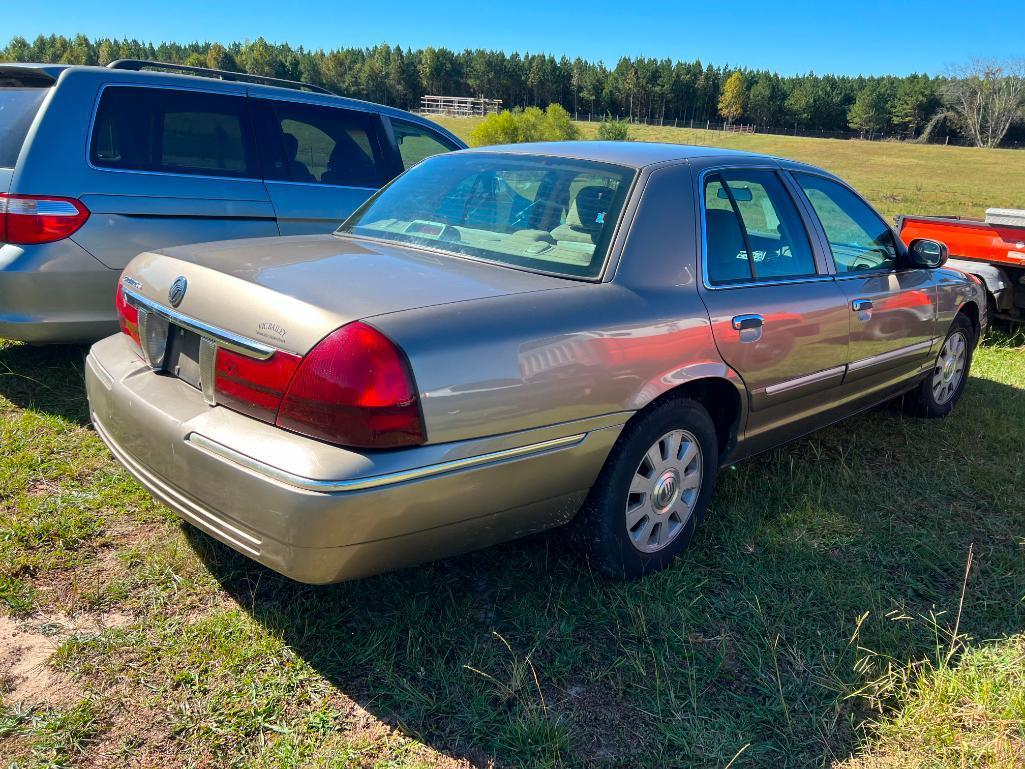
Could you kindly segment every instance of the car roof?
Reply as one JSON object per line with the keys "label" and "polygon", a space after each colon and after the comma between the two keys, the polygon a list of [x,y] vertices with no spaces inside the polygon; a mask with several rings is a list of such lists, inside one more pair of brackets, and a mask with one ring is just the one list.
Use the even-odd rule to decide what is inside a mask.
{"label": "car roof", "polygon": [[329,93],[322,93],[240,80],[226,80],[198,75],[176,73],[158,70],[117,69],[96,65],[77,65],[9,62],[0,64],[0,71],[35,70],[44,72],[55,80],[63,76],[81,73],[101,77],[107,82],[122,80],[136,84],[151,82],[155,84],[174,85],[240,94],[248,93],[253,96],[299,102],[348,107],[426,125],[457,141],[458,145],[465,147],[465,143],[445,128],[425,118],[398,108]]}
{"label": "car roof", "polygon": [[461,151],[536,155],[587,160],[641,168],[660,163],[700,158],[737,158],[762,159],[775,164],[782,162],[794,165],[804,165],[772,156],[732,149],[692,145],[637,141],[559,141],[555,142],[541,142],[488,146]]}

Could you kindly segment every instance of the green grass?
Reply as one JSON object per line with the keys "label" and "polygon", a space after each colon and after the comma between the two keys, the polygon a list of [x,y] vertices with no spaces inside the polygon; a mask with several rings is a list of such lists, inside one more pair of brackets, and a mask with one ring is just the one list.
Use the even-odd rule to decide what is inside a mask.
{"label": "green grass", "polygon": [[[19,703],[0,668],[0,765],[11,767],[155,765],[166,767],[432,767],[483,766],[566,767],[1019,767],[1025,759],[1025,641],[1025,336],[993,335],[978,352],[965,398],[947,421],[919,421],[883,407],[724,472],[704,528],[674,568],[636,583],[614,583],[593,574],[565,553],[558,535],[538,536],[446,561],[349,584],[314,588],[285,581],[181,523],[148,496],[113,460],[88,425],[80,348],[32,348],[0,342],[0,618],[45,634],[55,649],[47,664],[56,684],[33,701]],[[1022,200],[1021,155],[961,149],[755,136],[728,138],[740,146],[811,160],[837,171],[865,189],[885,211],[970,212]],[[717,141],[717,134],[663,131],[671,139]],[[641,138],[654,138],[656,129],[633,128]]]}
{"label": "green grass", "polygon": [[[664,766],[812,766],[847,760],[853,766],[1018,766],[1025,747],[1022,644],[1025,586],[1022,490],[1025,486],[1025,351],[1021,339],[1004,336],[980,348],[967,394],[951,419],[916,421],[884,407],[723,473],[707,524],[674,569],[624,585],[599,578],[566,555],[557,536],[540,536],[443,562],[353,583],[320,588],[291,584],[166,515],[105,453],[84,419],[80,349],[0,348],[0,478],[5,514],[0,526],[0,593],[20,622],[53,615],[127,616],[126,624],[64,635],[49,664],[75,694],[68,703],[27,707],[6,699],[0,724],[0,753],[21,766],[76,765],[86,753],[108,757],[95,765],[115,765],[124,754],[164,766],[468,766]],[[945,653],[958,611],[969,547],[974,554],[953,655]]]}
{"label": "green grass", "polygon": [[[861,192],[886,216],[891,217],[901,213],[914,214],[982,216],[988,207],[1021,207],[1025,198],[1025,154],[1015,150],[981,150],[972,148],[849,140],[817,139],[760,134],[746,135],[694,129],[632,125],[629,136],[636,140],[715,146],[786,157],[820,166],[844,178]],[[444,118],[437,121],[466,141],[479,118]],[[581,122],[582,138],[594,139],[599,123]]]}

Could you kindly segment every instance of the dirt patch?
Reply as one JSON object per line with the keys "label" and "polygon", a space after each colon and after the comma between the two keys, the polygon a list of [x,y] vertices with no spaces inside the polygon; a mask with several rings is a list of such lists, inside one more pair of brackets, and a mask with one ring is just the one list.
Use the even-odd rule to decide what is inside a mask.
{"label": "dirt patch", "polygon": [[569,721],[573,755],[591,765],[620,764],[631,756],[643,753],[653,747],[650,736],[655,732],[651,715],[633,706],[610,686],[601,682],[570,685],[564,690],[556,691],[552,711]]}
{"label": "dirt patch", "polygon": [[5,701],[54,707],[81,700],[81,688],[73,679],[49,667],[48,662],[58,647],[71,636],[99,632],[110,627],[123,627],[131,621],[131,617],[118,613],[80,615],[76,617],[54,614],[40,615],[24,620],[19,620],[6,616],[0,616],[0,686]]}

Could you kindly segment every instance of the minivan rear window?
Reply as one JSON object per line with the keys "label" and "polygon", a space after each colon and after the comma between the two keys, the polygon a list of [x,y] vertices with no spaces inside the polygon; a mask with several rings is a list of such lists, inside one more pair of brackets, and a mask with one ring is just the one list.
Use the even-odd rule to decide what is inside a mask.
{"label": "minivan rear window", "polygon": [[95,120],[90,149],[90,162],[99,167],[156,172],[251,178],[260,178],[255,144],[244,97],[193,91],[136,87],[107,87],[103,92]]}
{"label": "minivan rear window", "polygon": [[19,155],[29,129],[43,100],[49,92],[49,88],[1,87],[0,92],[0,168],[13,168]]}

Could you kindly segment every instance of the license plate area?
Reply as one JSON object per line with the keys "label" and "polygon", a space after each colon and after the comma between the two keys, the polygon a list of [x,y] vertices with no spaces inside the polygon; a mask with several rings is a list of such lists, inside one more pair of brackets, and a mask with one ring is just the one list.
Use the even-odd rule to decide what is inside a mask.
{"label": "license plate area", "polygon": [[196,333],[170,323],[168,327],[166,343],[166,350],[163,362],[163,370],[167,373],[180,379],[198,389],[202,390],[203,373],[201,369],[200,356],[200,350],[202,338]]}
{"label": "license plate area", "polygon": [[179,326],[162,315],[139,308],[139,327],[144,355],[153,370],[175,377],[203,392],[204,397],[209,403],[214,404],[214,388],[216,343],[192,330]]}

